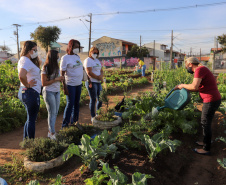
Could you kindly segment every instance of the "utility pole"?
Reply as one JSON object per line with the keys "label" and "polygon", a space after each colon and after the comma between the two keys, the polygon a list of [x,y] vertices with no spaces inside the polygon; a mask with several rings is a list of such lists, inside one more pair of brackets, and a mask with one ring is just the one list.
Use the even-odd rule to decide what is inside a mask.
{"label": "utility pole", "polygon": [[153,65],[153,70],[155,70],[155,39],[154,41],[154,47],[153,54],[154,58]]}
{"label": "utility pole", "polygon": [[86,21],[90,23],[89,34],[89,47],[88,54],[89,56],[89,52],[91,47],[91,31],[92,17],[92,13],[91,13],[88,15],[90,18],[89,22],[87,19]]}
{"label": "utility pole", "polygon": [[200,63],[201,61],[201,47],[200,49]]}
{"label": "utility pole", "polygon": [[172,57],[173,53],[173,31],[172,29],[171,37],[171,41],[170,54],[170,59],[171,69],[173,69],[173,55]]}
{"label": "utility pole", "polygon": [[190,56],[191,58],[192,49],[191,47],[190,50]]}
{"label": "utility pole", "polygon": [[13,26],[16,26],[16,31],[14,31],[14,35],[16,35],[17,39],[17,49],[18,57],[18,61],[20,59],[19,48],[19,37],[18,39],[19,36],[18,31],[18,27],[21,27],[21,25],[17,24],[13,24]]}

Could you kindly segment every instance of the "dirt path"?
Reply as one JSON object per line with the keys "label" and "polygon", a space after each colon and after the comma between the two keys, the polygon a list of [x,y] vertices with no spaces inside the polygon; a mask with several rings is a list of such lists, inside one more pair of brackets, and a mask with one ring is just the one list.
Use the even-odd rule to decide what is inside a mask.
{"label": "dirt path", "polygon": [[[23,127],[16,129],[11,132],[3,134],[0,135],[0,165],[4,165],[6,162],[10,162],[12,161],[11,156],[11,154],[18,153],[19,153],[24,150],[20,149],[19,143],[22,141],[23,137]],[[38,137],[47,137],[48,130],[47,119],[39,119],[36,124],[36,131],[35,136]],[[88,103],[87,103],[80,108],[80,112],[79,121],[82,124],[91,124],[90,118],[91,119]],[[139,92],[144,91],[144,92],[149,90],[152,89],[152,85],[150,84],[139,88],[138,87],[134,88],[129,92],[131,96],[136,95],[138,91]],[[110,95],[109,97],[110,101],[110,106],[114,104],[115,100],[121,100],[123,96],[123,93],[115,93],[114,95]],[[63,113],[62,113],[58,115],[56,122],[56,132],[60,130],[61,129],[61,125],[63,118]]]}

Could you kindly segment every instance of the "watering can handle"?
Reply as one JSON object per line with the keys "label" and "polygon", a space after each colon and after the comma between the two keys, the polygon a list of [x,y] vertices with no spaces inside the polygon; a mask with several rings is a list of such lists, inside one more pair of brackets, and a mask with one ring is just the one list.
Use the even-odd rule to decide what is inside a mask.
{"label": "watering can handle", "polygon": [[174,88],[166,95],[165,100],[169,97],[168,96],[175,90]]}

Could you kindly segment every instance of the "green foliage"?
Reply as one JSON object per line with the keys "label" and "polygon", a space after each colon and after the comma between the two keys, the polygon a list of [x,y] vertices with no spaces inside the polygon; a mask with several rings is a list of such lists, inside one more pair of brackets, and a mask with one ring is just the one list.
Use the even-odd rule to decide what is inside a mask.
{"label": "green foliage", "polygon": [[147,179],[150,178],[155,178],[153,176],[139,173],[140,172],[135,172],[132,176],[132,184],[130,185],[147,185]]}
{"label": "green foliage", "polygon": [[5,60],[4,63],[9,64],[11,65],[12,63],[12,61],[10,60]]}
{"label": "green foliage", "polygon": [[60,142],[56,140],[52,140],[48,138],[35,138],[34,140],[32,139],[26,139],[22,142],[21,143],[21,147],[27,149],[25,155],[30,159],[28,160],[39,162],[43,161],[47,161],[55,158],[61,155],[68,145],[65,141]]}
{"label": "green foliage", "polygon": [[226,158],[223,158],[223,160],[217,159],[217,161],[225,170],[226,168]]}
{"label": "green foliage", "polygon": [[75,155],[79,156],[82,160],[84,164],[84,165],[81,169],[82,173],[84,169],[85,168],[89,167],[94,172],[97,168],[98,162],[97,164],[97,159],[102,158],[102,157],[106,159],[107,155],[112,155],[113,159],[117,153],[117,148],[114,143],[115,141],[120,128],[116,127],[117,128],[114,128],[112,133],[110,135],[106,130],[101,133],[101,135],[96,136],[92,141],[91,139],[88,135],[84,134],[81,139],[81,145],[75,145],[72,143],[64,154],[64,158],[65,160]]}
{"label": "green foliage", "polygon": [[[54,183],[53,184],[51,183],[53,185],[63,185],[64,179],[63,181],[62,176],[58,174],[56,178]],[[35,180],[32,180],[29,182],[30,183],[26,185],[40,185],[39,181]]]}
{"label": "green foliage", "polygon": [[52,44],[50,43],[55,42],[58,40],[60,33],[61,35],[61,29],[56,26],[50,26],[44,27],[40,25],[35,31],[33,31],[35,32],[30,34],[31,38],[34,38],[35,41],[39,41],[41,44],[44,49],[45,47],[46,52],[48,52],[48,47]]}
{"label": "green foliage", "polygon": [[141,140],[142,143],[144,144],[149,155],[150,160],[153,160],[157,155],[159,153],[163,150],[167,148],[169,148],[171,152],[175,152],[176,147],[180,145],[181,142],[177,140],[173,140],[173,141],[168,139],[164,139],[164,137],[163,133],[158,133],[152,136],[151,138],[147,135],[146,134],[142,135],[138,135],[137,133],[133,133],[135,137],[136,137]]}
{"label": "green foliage", "polygon": [[147,48],[146,47],[142,47],[140,48],[139,46],[135,45],[133,45],[131,51],[130,51],[127,53],[127,57],[139,57],[139,58],[143,57],[147,57],[148,54],[149,56],[149,52]]}
{"label": "green foliage", "polygon": [[27,170],[24,167],[24,159],[17,156],[12,155],[12,162],[10,164],[6,164],[3,166],[3,170],[1,172],[1,177],[4,177],[4,174],[6,174],[9,180],[6,181],[10,184],[17,184],[20,178],[25,182],[26,181],[29,179],[33,178],[37,178],[37,174]]}
{"label": "green foliage", "polygon": [[153,176],[139,173],[140,172],[135,172],[132,176],[132,184],[127,184],[128,179],[127,176],[122,173],[117,166],[114,166],[114,170],[110,168],[108,163],[105,163],[100,160],[100,161],[102,168],[100,171],[94,171],[94,176],[85,180],[86,185],[98,185],[102,184],[113,185],[147,185],[147,179],[150,178],[154,178]]}
{"label": "green foliage", "polygon": [[218,43],[222,45],[223,52],[226,52],[226,34],[224,34],[222,35],[217,37],[217,40],[220,42]]}

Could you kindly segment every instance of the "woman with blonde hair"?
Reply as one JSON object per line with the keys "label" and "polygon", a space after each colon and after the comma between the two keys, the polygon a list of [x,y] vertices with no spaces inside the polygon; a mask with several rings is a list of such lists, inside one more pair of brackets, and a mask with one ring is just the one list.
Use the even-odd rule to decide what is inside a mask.
{"label": "woman with blonde hair", "polygon": [[180,89],[184,88],[190,91],[198,91],[200,96],[203,101],[202,113],[201,118],[201,123],[203,130],[203,141],[197,141],[196,144],[203,147],[204,148],[200,149],[195,148],[193,151],[199,154],[206,155],[210,155],[211,143],[212,134],[211,125],[216,110],[217,110],[221,103],[221,96],[220,94],[217,86],[215,77],[207,67],[198,65],[200,64],[200,63],[198,59],[194,57],[191,57],[186,60],[185,65],[186,68],[188,73],[194,74],[194,78],[192,84],[181,84],[176,86],[175,89]]}
{"label": "woman with blonde hair", "polygon": [[23,138],[35,138],[35,123],[38,113],[40,105],[41,80],[40,71],[40,62],[38,58],[37,45],[35,42],[30,41],[26,41],[23,46],[21,53],[21,57],[18,63],[18,71],[20,83],[20,87],[18,95],[19,98],[24,105],[27,112],[27,120],[24,126],[24,134]]}
{"label": "woman with blonde hair", "polygon": [[[103,72],[101,64],[99,60],[98,61],[99,52],[98,48],[94,47],[92,47],[89,52],[89,57],[85,59],[83,64],[87,74],[89,78],[89,82],[87,81],[85,85],[88,90],[90,98],[89,109],[90,107],[91,115],[91,121],[92,121],[96,114],[95,113],[95,103],[96,105],[96,111],[102,106],[102,102],[99,100],[100,96],[100,92],[102,89],[101,83],[103,82]],[[97,99],[97,104],[96,102]]]}

